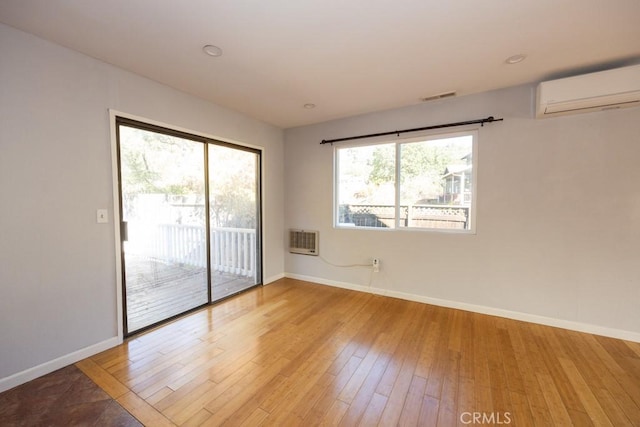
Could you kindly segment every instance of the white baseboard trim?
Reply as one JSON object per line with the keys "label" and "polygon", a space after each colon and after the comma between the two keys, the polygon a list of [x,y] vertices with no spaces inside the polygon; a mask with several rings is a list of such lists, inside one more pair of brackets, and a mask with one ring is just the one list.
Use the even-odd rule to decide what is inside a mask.
{"label": "white baseboard trim", "polygon": [[284,277],[325,285],[375,294],[444,307],[462,310],[533,323],[581,332],[604,336],[636,342],[640,342],[640,333],[567,320],[508,310],[485,306],[447,300],[406,293],[384,289],[324,279],[317,277],[289,273],[285,273]]}
{"label": "white baseboard trim", "polygon": [[280,273],[280,274],[275,275],[268,278],[264,279],[263,284],[266,285],[267,285],[285,277],[285,275],[284,273]]}
{"label": "white baseboard trim", "polygon": [[4,378],[0,379],[0,393],[52,372],[81,360],[118,345],[122,342],[118,337],[114,337],[52,360]]}

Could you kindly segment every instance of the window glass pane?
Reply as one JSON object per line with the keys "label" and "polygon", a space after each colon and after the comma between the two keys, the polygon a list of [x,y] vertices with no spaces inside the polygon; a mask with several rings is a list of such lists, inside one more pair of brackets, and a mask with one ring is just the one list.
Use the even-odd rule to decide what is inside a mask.
{"label": "window glass pane", "polygon": [[258,171],[259,157],[256,153],[230,147],[209,144],[209,152],[210,232],[210,254],[212,297],[214,301],[232,295],[259,283],[260,279],[258,272],[259,264],[256,259],[258,240]]}
{"label": "window glass pane", "polygon": [[341,148],[336,151],[338,168],[337,175],[337,225],[343,226],[364,227],[393,228],[395,224],[395,177],[396,163],[395,143],[359,147]]}
{"label": "window glass pane", "polygon": [[127,239],[123,244],[125,283],[127,333],[131,333],[207,303],[208,297],[207,265],[206,256],[204,144],[190,140],[122,125],[119,128],[119,136],[122,208],[122,219],[127,225]]}
{"label": "window glass pane", "polygon": [[470,134],[464,136],[400,144],[400,227],[407,227],[445,229],[470,229],[470,221],[473,181],[473,138]]}

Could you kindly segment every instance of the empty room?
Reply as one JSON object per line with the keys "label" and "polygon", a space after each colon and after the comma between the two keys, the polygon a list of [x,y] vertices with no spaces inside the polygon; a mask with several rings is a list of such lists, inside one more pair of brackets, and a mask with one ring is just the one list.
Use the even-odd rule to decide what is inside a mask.
{"label": "empty room", "polygon": [[0,426],[99,425],[138,426],[454,426],[477,425],[552,426],[640,426],[640,2],[635,0],[335,1],[0,0]]}

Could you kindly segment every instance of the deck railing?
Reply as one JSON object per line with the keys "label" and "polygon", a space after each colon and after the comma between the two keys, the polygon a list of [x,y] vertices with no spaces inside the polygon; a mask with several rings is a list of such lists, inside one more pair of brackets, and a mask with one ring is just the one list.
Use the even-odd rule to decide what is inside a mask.
{"label": "deck railing", "polygon": [[[211,228],[211,268],[216,271],[251,277],[255,275],[256,234],[254,229],[224,228]],[[175,224],[160,224],[153,250],[153,256],[165,261],[180,263],[196,267],[207,267],[205,231],[203,227]]]}
{"label": "deck railing", "polygon": [[256,234],[254,229],[222,228],[213,228],[211,234],[211,247],[212,269],[228,273],[250,277],[255,276]]}

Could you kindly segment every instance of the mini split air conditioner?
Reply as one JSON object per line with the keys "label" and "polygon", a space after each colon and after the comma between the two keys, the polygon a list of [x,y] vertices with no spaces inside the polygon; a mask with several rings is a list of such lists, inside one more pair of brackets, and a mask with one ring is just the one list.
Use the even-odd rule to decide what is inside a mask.
{"label": "mini split air conditioner", "polygon": [[537,88],[536,117],[540,118],[594,111],[640,106],[640,65],[631,66],[544,82],[540,83]]}

